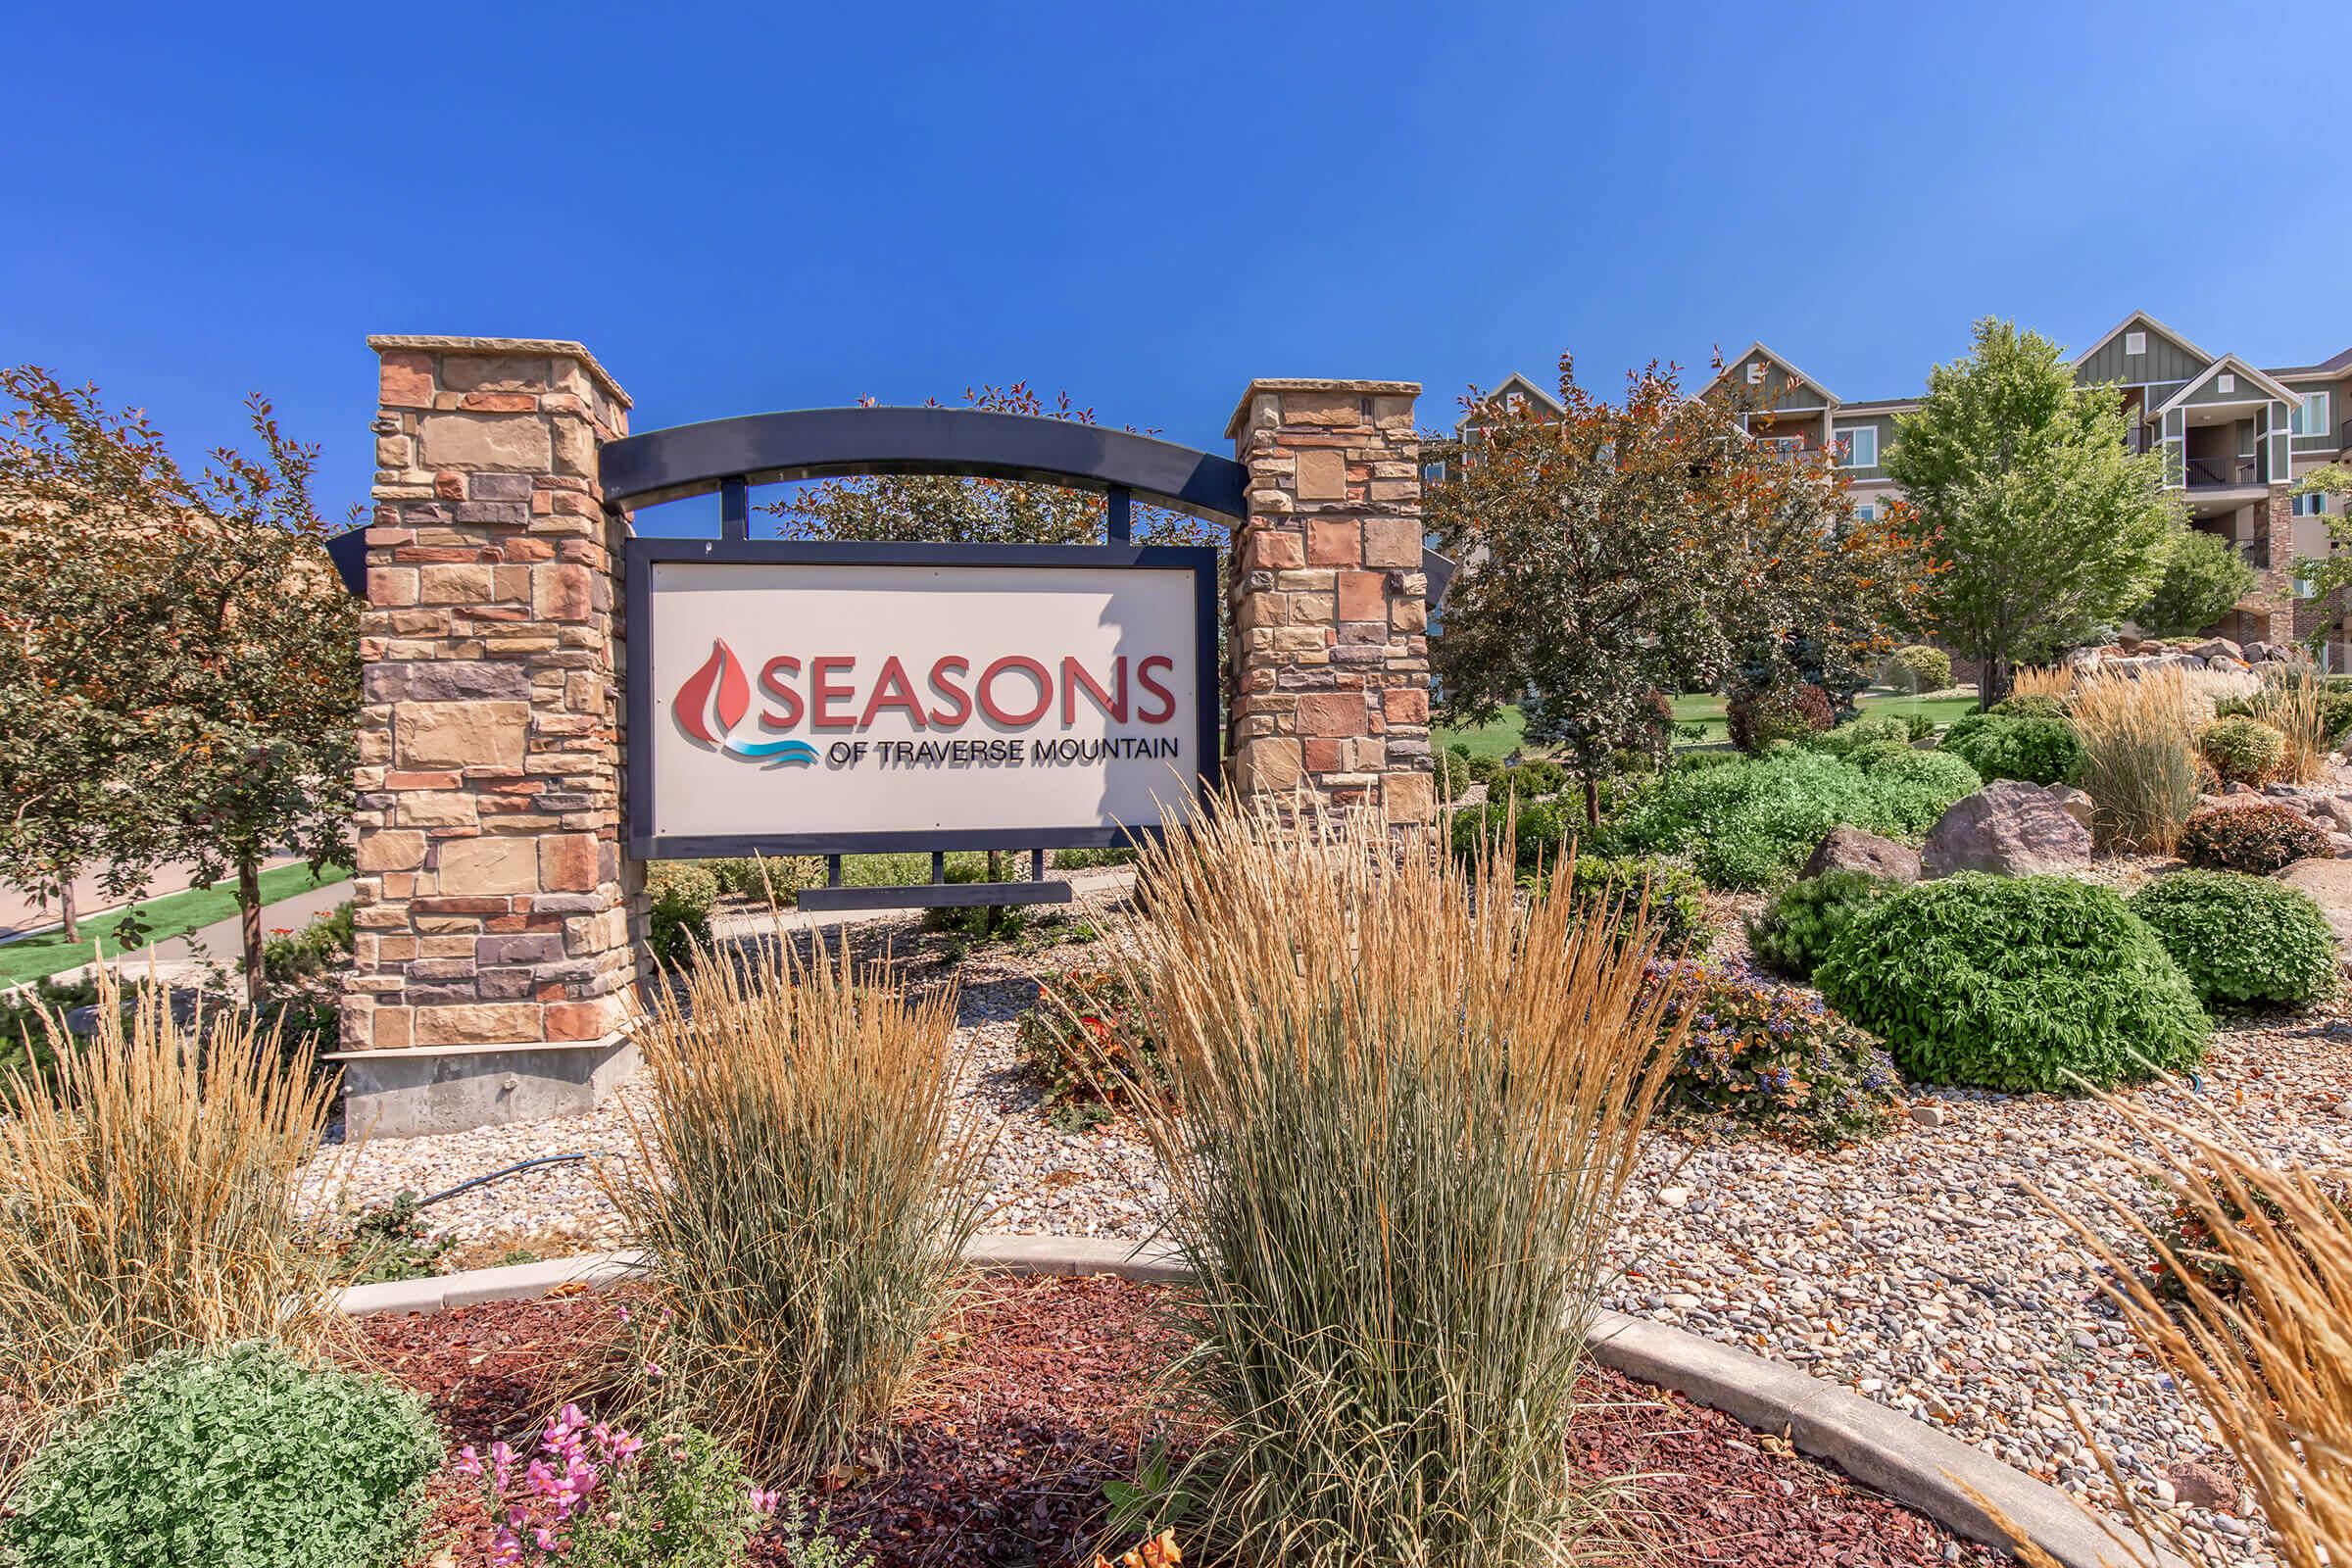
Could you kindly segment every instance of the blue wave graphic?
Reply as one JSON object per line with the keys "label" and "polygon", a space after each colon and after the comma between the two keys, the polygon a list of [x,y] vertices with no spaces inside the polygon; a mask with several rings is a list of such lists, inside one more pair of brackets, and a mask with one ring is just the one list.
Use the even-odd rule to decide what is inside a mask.
{"label": "blue wave graphic", "polygon": [[816,760],[817,753],[809,744],[797,740],[782,740],[770,742],[743,743],[730,738],[724,743],[727,750],[745,758],[771,760],[777,763],[808,763]]}

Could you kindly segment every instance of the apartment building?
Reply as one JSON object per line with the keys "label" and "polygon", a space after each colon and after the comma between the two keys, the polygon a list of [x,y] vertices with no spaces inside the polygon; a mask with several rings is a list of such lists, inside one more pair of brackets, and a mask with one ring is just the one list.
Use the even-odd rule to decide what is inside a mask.
{"label": "apartment building", "polygon": [[[2073,361],[2080,384],[2115,384],[2124,396],[2134,450],[2164,453],[2167,485],[2182,494],[2193,526],[2230,539],[2258,571],[2256,586],[2213,631],[2241,642],[2295,640],[2329,622],[2330,667],[2348,667],[2344,606],[2302,598],[2289,574],[2293,559],[2328,551],[2326,515],[2342,498],[2289,495],[2295,481],[2322,464],[2343,460],[2352,449],[2352,347],[2313,364],[2262,368],[2231,353],[2212,353],[2146,313],[2134,313],[2089,343]],[[1870,514],[1900,492],[1883,467],[1899,416],[1918,407],[1918,397],[1846,400],[1760,341],[1737,355],[1702,391],[1734,384],[1753,411],[1743,418],[1753,436],[1792,455],[1828,450],[1847,476],[1859,508]],[[1489,395],[1487,403],[1558,412],[1556,399],[1515,373]],[[1457,425],[1457,437],[1473,440],[1483,410],[1473,408]]]}

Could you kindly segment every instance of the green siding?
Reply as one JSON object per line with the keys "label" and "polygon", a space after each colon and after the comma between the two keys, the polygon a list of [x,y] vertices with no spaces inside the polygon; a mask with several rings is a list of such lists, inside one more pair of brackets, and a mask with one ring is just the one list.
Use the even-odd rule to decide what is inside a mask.
{"label": "green siding", "polygon": [[[2155,382],[2182,382],[2194,377],[2209,363],[2140,317],[2134,317],[2127,326],[2076,368],[2078,384],[2115,382],[2129,385]],[[2146,352],[2136,357],[2125,353],[2128,334],[2135,329],[2147,332]]]}
{"label": "green siding", "polygon": [[1889,415],[1850,416],[1834,416],[1832,437],[1833,443],[1845,430],[1866,426],[1873,428],[1878,432],[1878,464],[1865,467],[1839,468],[1851,480],[1879,479],[1885,476],[1885,461],[1894,436],[1896,416]]}
{"label": "green siding", "polygon": [[[2242,371],[2231,369],[2217,372],[2204,378],[2184,401],[2190,406],[2243,402],[2269,402],[2269,394],[2252,383]],[[2227,392],[2220,391],[2220,382],[2223,375],[2234,376],[2233,388]]]}
{"label": "green siding", "polygon": [[[1825,390],[1802,378],[1789,375],[1778,362],[1764,355],[1750,353],[1729,368],[1727,379],[1737,393],[1760,399],[1760,408],[1773,410],[1819,408],[1831,401]],[[1749,366],[1759,361],[1766,365],[1765,380],[1761,386],[1752,385],[1746,379]]]}

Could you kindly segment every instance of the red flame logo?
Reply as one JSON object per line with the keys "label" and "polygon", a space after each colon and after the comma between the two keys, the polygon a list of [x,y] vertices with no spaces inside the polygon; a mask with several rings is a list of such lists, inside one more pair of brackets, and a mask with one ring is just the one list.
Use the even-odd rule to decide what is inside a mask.
{"label": "red flame logo", "polygon": [[[679,690],[672,705],[680,725],[696,738],[714,747],[722,745],[725,735],[745,716],[750,705],[748,682],[741,664],[723,640],[715,640],[710,657]],[[706,719],[706,713],[714,713],[718,729],[714,734]]]}

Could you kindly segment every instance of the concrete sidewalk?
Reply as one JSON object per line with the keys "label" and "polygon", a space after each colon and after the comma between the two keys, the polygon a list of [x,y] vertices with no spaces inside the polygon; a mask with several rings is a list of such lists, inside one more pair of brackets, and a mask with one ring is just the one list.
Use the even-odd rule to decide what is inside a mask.
{"label": "concrete sidewalk", "polygon": [[[136,903],[186,890],[191,884],[193,866],[183,863],[161,867],[129,901],[108,897],[95,875],[84,875],[74,883],[77,918],[86,921]],[[53,928],[60,924],[57,902],[53,900],[43,908],[33,897],[8,884],[0,883],[0,943],[12,937]],[[294,858],[280,856],[264,861],[264,871],[296,862]]]}
{"label": "concrete sidewalk", "polygon": [[[106,952],[105,962],[128,980],[146,977],[152,964],[158,977],[171,983],[192,983],[205,978],[208,964],[218,964],[233,986],[241,985],[239,920],[233,915],[187,934],[125,953]],[[330,911],[353,895],[349,878],[265,905],[261,912],[265,939],[277,930],[299,931],[317,916]],[[50,976],[62,982],[84,974],[91,966],[85,963]]]}

